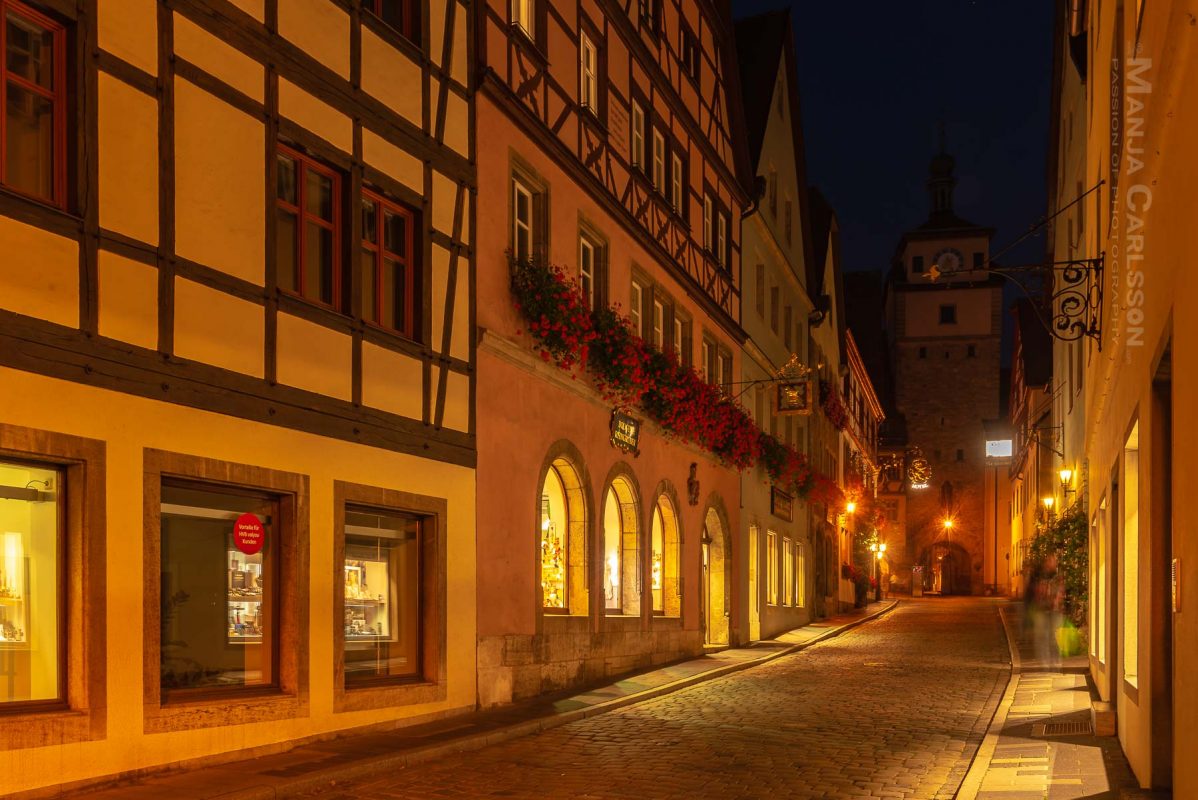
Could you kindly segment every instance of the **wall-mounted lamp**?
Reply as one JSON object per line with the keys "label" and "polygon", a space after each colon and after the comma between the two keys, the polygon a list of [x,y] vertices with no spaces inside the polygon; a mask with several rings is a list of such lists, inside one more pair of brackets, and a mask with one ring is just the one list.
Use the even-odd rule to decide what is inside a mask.
{"label": "wall-mounted lamp", "polygon": [[856,509],[856,503],[852,501],[846,502],[846,513],[851,514],[855,513]]}

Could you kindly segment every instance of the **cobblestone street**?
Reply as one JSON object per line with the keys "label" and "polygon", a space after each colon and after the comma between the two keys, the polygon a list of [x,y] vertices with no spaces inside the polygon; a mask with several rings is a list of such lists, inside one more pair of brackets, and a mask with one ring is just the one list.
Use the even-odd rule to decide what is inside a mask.
{"label": "cobblestone street", "polygon": [[444,758],[383,778],[338,787],[320,794],[322,800],[476,797],[635,798],[951,798],[963,777],[1009,677],[1007,648],[995,602],[968,597],[905,601],[891,614],[805,651],[628,708],[471,753]]}

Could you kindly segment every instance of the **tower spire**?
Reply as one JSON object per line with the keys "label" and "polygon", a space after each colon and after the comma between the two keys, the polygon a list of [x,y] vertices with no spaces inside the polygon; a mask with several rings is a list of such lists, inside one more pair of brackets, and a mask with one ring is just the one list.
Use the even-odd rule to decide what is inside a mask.
{"label": "tower spire", "polygon": [[939,152],[931,160],[927,185],[930,198],[931,212],[933,216],[951,214],[953,210],[953,192],[956,182],[954,174],[955,161],[946,151],[945,125],[942,119],[938,125],[939,139]]}

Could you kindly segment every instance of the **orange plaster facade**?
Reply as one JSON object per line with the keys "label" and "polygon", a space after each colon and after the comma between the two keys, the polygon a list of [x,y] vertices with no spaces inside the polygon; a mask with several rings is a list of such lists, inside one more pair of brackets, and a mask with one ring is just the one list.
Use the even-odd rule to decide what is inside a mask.
{"label": "orange plaster facade", "polygon": [[[516,183],[532,195],[530,224],[533,256],[561,266],[578,278],[583,238],[594,250],[594,297],[629,312],[638,297],[644,337],[653,337],[715,380],[732,381],[739,362],[740,214],[747,202],[729,120],[736,119],[736,95],[715,52],[730,53],[727,10],[706,2],[662,2],[645,18],[614,3],[531,4],[531,19],[513,19],[511,2],[479,3],[478,186],[483,203],[478,219],[478,560],[479,700],[484,707],[699,653],[706,644],[727,644],[740,639],[729,576],[742,553],[735,539],[740,475],[696,447],[667,439],[645,420],[636,457],[614,448],[608,431],[612,411],[581,372],[576,377],[540,359],[509,292],[509,253],[516,251]],[[541,581],[542,494],[550,468],[566,487],[569,600],[549,610]],[[671,554],[665,555],[666,589],[680,596],[654,613],[651,533],[659,504]],[[604,592],[610,564],[604,536],[617,524],[621,530],[622,604],[618,613]],[[721,257],[704,245],[706,207],[723,216],[725,248]],[[700,44],[694,79],[687,75],[676,48],[684,25]],[[687,499],[691,464],[700,486],[694,506]],[[597,64],[593,87],[582,87],[590,64]],[[589,108],[580,99],[587,91],[596,98]],[[665,170],[655,173],[655,154]]]}

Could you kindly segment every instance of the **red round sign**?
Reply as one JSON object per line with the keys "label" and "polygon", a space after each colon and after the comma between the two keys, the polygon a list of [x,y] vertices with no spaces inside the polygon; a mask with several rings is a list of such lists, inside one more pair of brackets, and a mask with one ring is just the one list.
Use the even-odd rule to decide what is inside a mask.
{"label": "red round sign", "polygon": [[235,546],[242,552],[248,555],[252,555],[258,553],[264,545],[265,533],[263,524],[257,516],[251,513],[244,513],[237,518],[234,525],[233,537]]}

